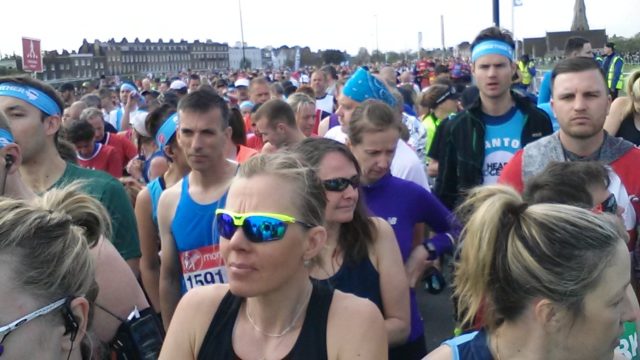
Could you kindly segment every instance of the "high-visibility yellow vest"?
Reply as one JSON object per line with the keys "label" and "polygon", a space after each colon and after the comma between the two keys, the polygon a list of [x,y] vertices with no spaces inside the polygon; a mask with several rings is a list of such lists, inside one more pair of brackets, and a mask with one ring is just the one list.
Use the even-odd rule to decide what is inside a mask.
{"label": "high-visibility yellow vest", "polygon": [[422,123],[425,128],[427,133],[427,137],[425,147],[426,153],[428,154],[435,135],[436,130],[439,125],[441,121],[432,113],[424,117]]}
{"label": "high-visibility yellow vest", "polygon": [[[607,74],[608,88],[612,90],[612,83],[614,76],[615,69],[615,65],[617,61],[623,61],[620,57],[616,55],[612,60],[609,65],[608,76]],[[615,88],[619,90],[623,88],[623,75],[621,70],[621,73],[617,83],[616,84]]]}
{"label": "high-visibility yellow vest", "polygon": [[519,61],[518,64],[519,69],[521,73],[522,79],[522,83],[523,85],[527,85],[531,84],[532,78],[532,77],[529,71],[528,72],[528,67],[523,61]]}

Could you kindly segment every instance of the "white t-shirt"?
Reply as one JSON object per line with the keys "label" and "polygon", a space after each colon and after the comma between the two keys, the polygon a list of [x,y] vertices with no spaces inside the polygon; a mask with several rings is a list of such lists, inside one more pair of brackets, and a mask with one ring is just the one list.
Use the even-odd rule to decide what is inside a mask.
{"label": "white t-shirt", "polygon": [[322,98],[316,98],[316,108],[321,110],[327,113],[331,114],[333,113],[334,99],[332,95],[327,94]]}

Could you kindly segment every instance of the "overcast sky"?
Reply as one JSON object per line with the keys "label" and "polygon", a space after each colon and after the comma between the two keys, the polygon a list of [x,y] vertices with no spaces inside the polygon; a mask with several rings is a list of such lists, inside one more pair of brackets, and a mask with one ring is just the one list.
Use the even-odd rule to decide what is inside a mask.
{"label": "overcast sky", "polygon": [[[492,0],[377,0],[361,1],[339,0],[208,0],[110,0],[95,2],[75,0],[4,1],[0,48],[1,54],[21,53],[21,36],[42,39],[42,50],[77,50],[84,38],[106,40],[113,37],[118,41],[125,37],[131,42],[137,37],[143,42],[147,37],[156,42],[157,38],[192,41],[196,39],[226,42],[232,46],[241,39],[238,1],[241,1],[245,41],[250,46],[310,46],[313,50],[335,48],[355,54],[359,47],[389,51],[415,50],[418,45],[418,32],[422,32],[424,48],[441,47],[440,15],[444,15],[445,46],[453,46],[463,41],[472,41],[478,31],[492,24]],[[522,0],[523,6],[515,8],[515,33],[517,38],[544,36],[545,32],[569,30],[572,22],[574,0]],[[590,29],[606,29],[608,35],[631,36],[640,32],[640,0],[585,0]],[[511,30],[511,0],[501,0],[501,25]]]}

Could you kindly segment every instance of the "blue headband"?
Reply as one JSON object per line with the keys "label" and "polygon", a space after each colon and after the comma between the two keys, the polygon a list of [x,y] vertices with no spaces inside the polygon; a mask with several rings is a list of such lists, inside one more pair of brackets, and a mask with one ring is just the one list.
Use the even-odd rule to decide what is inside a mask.
{"label": "blue headband", "polygon": [[14,139],[12,135],[8,130],[4,129],[0,129],[0,149],[3,148],[8,145],[14,143]]}
{"label": "blue headband", "polygon": [[179,122],[179,118],[177,113],[172,114],[162,125],[159,129],[156,135],[156,142],[161,150],[168,144],[175,134]]}
{"label": "blue headband", "polygon": [[6,96],[15,98],[24,101],[37,108],[47,115],[60,115],[62,112],[57,103],[47,94],[35,88],[28,85],[10,82],[0,84],[0,96]]}
{"label": "blue headband", "polygon": [[390,92],[386,86],[378,79],[372,75],[365,69],[361,67],[352,75],[346,83],[343,89],[343,94],[357,102],[364,102],[365,100],[374,99],[383,101],[389,106],[394,107],[396,103],[395,97]]}
{"label": "blue headband", "polygon": [[502,41],[496,40],[489,40],[481,42],[474,47],[472,51],[471,61],[474,62],[482,56],[494,54],[503,56],[507,58],[512,61],[514,60],[514,51],[512,47],[508,44]]}

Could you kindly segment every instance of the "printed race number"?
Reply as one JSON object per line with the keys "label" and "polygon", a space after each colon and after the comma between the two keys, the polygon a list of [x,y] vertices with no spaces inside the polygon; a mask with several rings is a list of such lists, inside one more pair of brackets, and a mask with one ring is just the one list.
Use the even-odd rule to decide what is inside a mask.
{"label": "printed race number", "polygon": [[185,288],[187,291],[193,288],[205,285],[227,283],[227,278],[226,269],[220,253],[218,245],[210,245],[201,248],[180,252],[180,260]]}

